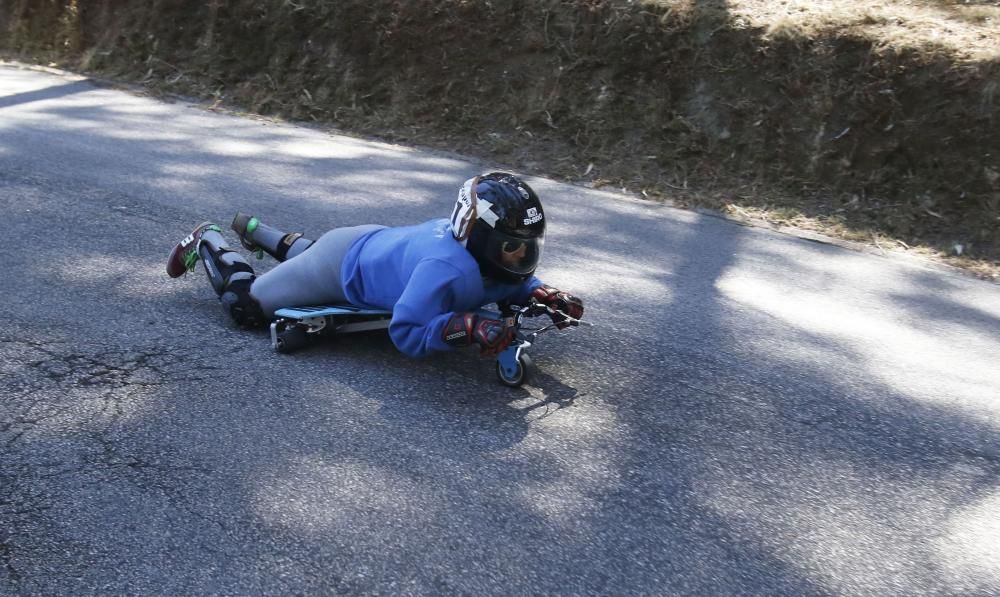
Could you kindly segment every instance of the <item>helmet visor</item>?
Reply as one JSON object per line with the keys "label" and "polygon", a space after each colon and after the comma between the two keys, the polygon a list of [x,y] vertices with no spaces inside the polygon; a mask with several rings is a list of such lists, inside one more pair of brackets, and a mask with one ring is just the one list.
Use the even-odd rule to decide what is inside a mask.
{"label": "helmet visor", "polygon": [[534,272],[539,262],[544,244],[544,236],[529,238],[522,238],[513,236],[494,230],[489,239],[487,250],[487,254],[492,262],[501,269],[509,273],[519,276],[527,276]]}

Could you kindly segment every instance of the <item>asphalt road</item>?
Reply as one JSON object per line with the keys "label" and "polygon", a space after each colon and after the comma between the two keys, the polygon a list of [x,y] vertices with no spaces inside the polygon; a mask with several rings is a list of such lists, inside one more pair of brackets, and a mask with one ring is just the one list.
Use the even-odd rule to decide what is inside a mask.
{"label": "asphalt road", "polygon": [[464,352],[415,361],[400,355],[382,333],[362,334],[291,355],[274,354],[264,332],[245,332],[230,326],[200,270],[176,281],[163,274],[170,246],[206,218],[226,226],[235,210],[249,211],[275,226],[315,236],[334,226],[370,223],[400,225],[448,215],[459,184],[490,164],[160,101],[9,65],[0,67],[0,187],[3,320],[0,343],[0,595],[15,594],[701,594],[982,595],[1000,592],[1000,287],[914,262],[865,254],[548,180],[530,179],[548,209],[549,233],[540,277],[583,296],[593,328],[547,335],[532,350],[539,372],[533,386],[514,391],[498,385],[490,362]]}

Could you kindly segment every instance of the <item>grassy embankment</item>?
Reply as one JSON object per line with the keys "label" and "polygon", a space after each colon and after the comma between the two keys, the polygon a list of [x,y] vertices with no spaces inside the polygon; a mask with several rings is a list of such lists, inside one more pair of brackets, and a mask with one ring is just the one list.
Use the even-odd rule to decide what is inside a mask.
{"label": "grassy embankment", "polygon": [[342,129],[474,154],[519,168],[582,183],[626,188],[642,195],[815,230],[892,250],[924,252],[991,276],[1000,270],[1000,1],[893,0],[873,5],[855,0],[644,0],[481,0],[229,0],[0,0],[0,44],[10,56],[49,62],[69,69],[140,83],[155,91],[194,95],[232,107],[289,118],[328,122]]}

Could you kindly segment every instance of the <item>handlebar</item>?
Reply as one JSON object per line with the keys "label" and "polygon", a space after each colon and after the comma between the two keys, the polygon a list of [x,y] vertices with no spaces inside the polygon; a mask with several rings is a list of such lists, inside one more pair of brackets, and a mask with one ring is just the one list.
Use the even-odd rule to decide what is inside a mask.
{"label": "handlebar", "polygon": [[594,324],[570,316],[562,311],[537,302],[532,302],[525,306],[507,305],[501,306],[502,313],[506,316],[513,317],[513,323],[514,327],[520,329],[523,318],[528,317],[537,317],[543,315],[555,315],[563,318],[558,324],[554,322],[541,328],[535,330],[531,330],[531,335],[534,336],[563,324],[567,324],[571,326],[586,326],[590,327]]}

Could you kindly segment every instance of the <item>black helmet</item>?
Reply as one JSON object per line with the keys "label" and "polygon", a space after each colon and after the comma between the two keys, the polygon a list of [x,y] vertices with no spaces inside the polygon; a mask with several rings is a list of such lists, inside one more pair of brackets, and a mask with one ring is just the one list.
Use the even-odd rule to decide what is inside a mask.
{"label": "black helmet", "polygon": [[529,185],[510,173],[495,172],[470,179],[461,188],[451,219],[451,230],[456,239],[463,243],[477,262],[483,275],[499,281],[513,283],[523,282],[534,273],[540,258],[544,242],[545,220],[541,202]]}

